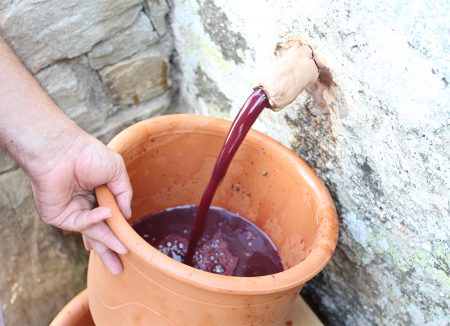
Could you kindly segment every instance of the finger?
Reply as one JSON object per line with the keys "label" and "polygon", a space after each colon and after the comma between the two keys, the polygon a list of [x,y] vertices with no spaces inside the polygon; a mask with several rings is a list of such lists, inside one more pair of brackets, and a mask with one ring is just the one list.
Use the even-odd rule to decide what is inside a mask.
{"label": "finger", "polygon": [[126,219],[131,218],[131,209],[132,189],[125,165],[121,156],[116,153],[116,172],[112,180],[107,183],[107,186],[113,194],[122,213]]}
{"label": "finger", "polygon": [[76,231],[80,232],[112,216],[112,212],[110,208],[104,207],[99,207],[92,209],[93,205],[86,196],[81,196],[74,196],[62,213],[58,216],[56,220],[59,221],[55,226],[71,231]]}
{"label": "finger", "polygon": [[91,245],[89,237],[85,236],[87,235],[82,234],[82,237],[85,249],[87,250],[85,251],[89,251],[92,250],[92,245]]}
{"label": "finger", "polygon": [[92,245],[95,252],[100,258],[103,263],[107,268],[113,275],[117,275],[121,274],[123,270],[123,266],[120,259],[117,254],[107,247],[102,243],[91,238]]}
{"label": "finger", "polygon": [[127,248],[118,240],[106,224],[105,222],[100,222],[82,231],[87,236],[92,240],[94,240],[103,244],[110,249],[120,254],[124,254],[128,252]]}

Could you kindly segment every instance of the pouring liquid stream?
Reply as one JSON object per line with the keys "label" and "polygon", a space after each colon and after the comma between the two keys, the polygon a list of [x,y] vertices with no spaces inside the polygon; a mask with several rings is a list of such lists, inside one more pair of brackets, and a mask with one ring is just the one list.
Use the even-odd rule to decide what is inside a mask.
{"label": "pouring liquid stream", "polygon": [[241,143],[256,120],[263,110],[270,107],[269,101],[265,92],[260,88],[256,88],[248,98],[236,116],[228,133],[223,146],[219,154],[213,170],[213,172],[208,184],[202,196],[196,215],[194,227],[189,239],[188,246],[188,250],[183,262],[188,265],[192,265],[192,259],[195,252],[196,246],[204,231],[209,209],[216,191],[219,185],[226,173],[229,165]]}

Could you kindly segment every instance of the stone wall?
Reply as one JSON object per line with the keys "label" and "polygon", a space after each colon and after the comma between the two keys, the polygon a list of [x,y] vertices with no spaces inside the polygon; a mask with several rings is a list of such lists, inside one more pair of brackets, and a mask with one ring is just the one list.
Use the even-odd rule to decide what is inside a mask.
{"label": "stone wall", "polygon": [[[166,20],[169,7],[164,0],[141,1],[137,0],[59,1],[11,1],[0,1],[0,31],[38,80],[60,107],[84,129],[106,142],[125,127],[139,120],[163,113],[169,108],[173,90],[170,65],[173,49],[172,37]],[[67,301],[85,286],[85,278],[87,258],[78,235],[66,234],[41,222],[35,212],[28,179],[13,161],[1,151],[0,156],[0,298],[7,325],[46,325]]]}
{"label": "stone wall", "polygon": [[303,294],[329,325],[448,325],[450,291],[449,264],[449,157],[450,123],[448,16],[450,7],[447,1],[409,2],[404,0],[359,2],[351,1],[304,1],[288,0],[274,1],[175,0],[171,20],[181,73],[181,102],[184,108],[200,113],[232,118],[256,84],[259,72],[272,58],[276,44],[288,33],[298,33],[314,47],[330,68],[337,84],[335,101],[330,112],[324,112],[308,94],[304,94],[289,108],[279,113],[264,112],[256,127],[289,147],[310,164],[327,184],[333,195],[340,214],[340,240],[334,258],[325,271],[304,289]]}

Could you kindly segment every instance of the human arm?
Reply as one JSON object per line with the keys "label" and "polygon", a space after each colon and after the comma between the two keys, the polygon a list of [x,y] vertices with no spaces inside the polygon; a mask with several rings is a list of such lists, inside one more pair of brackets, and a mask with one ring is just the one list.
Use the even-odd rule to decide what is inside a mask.
{"label": "human arm", "polygon": [[89,197],[97,186],[106,184],[113,193],[125,218],[131,216],[130,206],[132,194],[131,187],[122,158],[79,127],[61,111],[24,67],[5,42],[0,37],[0,147],[6,150],[30,177],[36,209],[43,221],[63,229],[82,233],[86,249],[94,249],[108,268],[114,274],[119,274],[122,270],[121,262],[115,253],[126,253],[126,249],[113,234],[104,221],[111,216],[111,209],[104,207],[95,208]]}

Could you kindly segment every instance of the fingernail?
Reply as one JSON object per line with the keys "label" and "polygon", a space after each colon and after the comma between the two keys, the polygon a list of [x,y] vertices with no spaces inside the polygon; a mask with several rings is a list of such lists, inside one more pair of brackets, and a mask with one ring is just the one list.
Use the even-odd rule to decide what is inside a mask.
{"label": "fingernail", "polygon": [[120,266],[112,265],[113,266],[108,266],[108,268],[112,274],[116,276],[121,274],[123,270],[124,269]]}
{"label": "fingernail", "polygon": [[116,250],[115,251],[120,254],[125,254],[129,251],[128,250],[123,244],[119,243],[118,244],[116,247]]}

